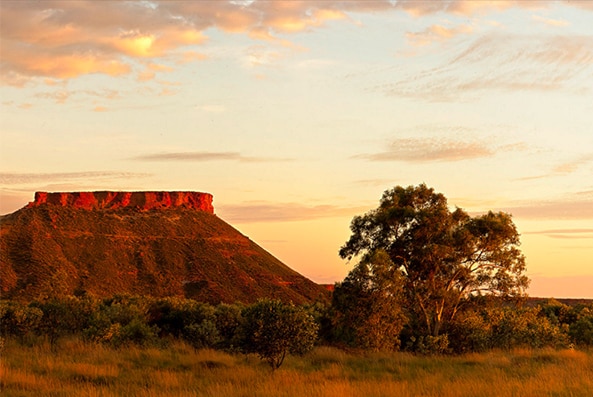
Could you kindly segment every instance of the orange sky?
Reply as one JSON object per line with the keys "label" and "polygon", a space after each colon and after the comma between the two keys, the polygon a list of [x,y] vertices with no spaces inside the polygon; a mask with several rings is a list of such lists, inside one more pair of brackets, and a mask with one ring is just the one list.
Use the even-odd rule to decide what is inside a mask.
{"label": "orange sky", "polygon": [[0,213],[12,212],[33,199],[34,191],[125,190],[193,190],[213,193],[216,213],[301,273],[321,283],[341,280],[351,267],[336,254],[348,237],[351,218],[376,207],[383,191],[397,185],[427,184],[470,213],[497,210],[511,212],[519,229],[532,282],[531,295],[563,297],[593,297],[593,1],[525,1],[259,1],[25,1],[3,0],[0,4]]}

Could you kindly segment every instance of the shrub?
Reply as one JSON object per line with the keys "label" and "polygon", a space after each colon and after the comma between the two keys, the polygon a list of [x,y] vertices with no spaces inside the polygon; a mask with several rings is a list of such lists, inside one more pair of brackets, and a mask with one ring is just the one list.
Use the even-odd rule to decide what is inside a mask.
{"label": "shrub", "polygon": [[274,369],[280,368],[287,354],[303,354],[313,348],[317,336],[318,326],[311,315],[302,308],[276,300],[263,299],[245,309],[243,315],[245,321],[242,329],[243,335],[242,349],[247,353],[256,353]]}
{"label": "shrub", "polygon": [[142,346],[149,346],[157,344],[158,340],[158,327],[151,327],[142,320],[138,318],[135,318],[127,324],[123,326],[119,325],[112,329],[113,333],[110,340],[111,344],[115,346],[119,346],[131,344]]}
{"label": "shrub", "polygon": [[157,343],[159,330],[157,326],[148,324],[145,315],[149,302],[146,298],[134,297],[116,296],[116,297],[104,300],[90,317],[87,328],[83,332],[84,337],[89,340],[110,344],[114,346],[119,346],[127,344],[135,344],[144,346]]}
{"label": "shrub", "polygon": [[550,347],[559,347],[567,345],[566,335],[562,333],[559,327],[551,323],[549,319],[540,313],[540,308],[515,309],[511,308],[503,308],[501,319],[492,325],[492,346],[495,347],[508,349],[516,347],[529,347],[533,348]]}
{"label": "shrub", "polygon": [[216,328],[218,332],[219,339],[217,343],[217,347],[228,350],[232,350],[237,349],[240,343],[241,328],[243,321],[242,313],[243,307],[237,304],[219,304],[215,309],[214,315]]}
{"label": "shrub", "polygon": [[51,344],[54,345],[58,338],[65,335],[78,333],[88,327],[93,314],[98,309],[98,303],[90,298],[65,297],[60,299],[55,298],[42,302],[35,302],[31,305],[38,308],[43,312],[43,317],[39,329],[42,334],[48,336]]}
{"label": "shrub", "polygon": [[593,346],[593,314],[580,317],[576,322],[570,325],[569,330],[569,335],[572,340],[576,344],[580,346]]}
{"label": "shrub", "polygon": [[0,330],[2,335],[13,335],[22,339],[31,334],[38,332],[43,317],[43,313],[38,307],[31,307],[15,302],[2,301],[0,304]]}
{"label": "shrub", "polygon": [[428,355],[440,354],[449,353],[449,340],[447,334],[443,334],[438,336],[427,335],[411,336],[407,343],[406,350],[412,351],[416,353]]}
{"label": "shrub", "polygon": [[220,336],[215,324],[210,320],[203,320],[202,322],[189,324],[184,328],[183,333],[184,339],[197,349],[210,348],[214,347],[220,340]]}
{"label": "shrub", "polygon": [[449,336],[450,346],[453,351],[457,353],[472,352],[481,352],[491,348],[492,340],[492,325],[485,317],[476,311],[470,310],[459,315],[455,321],[451,325],[449,332]]}

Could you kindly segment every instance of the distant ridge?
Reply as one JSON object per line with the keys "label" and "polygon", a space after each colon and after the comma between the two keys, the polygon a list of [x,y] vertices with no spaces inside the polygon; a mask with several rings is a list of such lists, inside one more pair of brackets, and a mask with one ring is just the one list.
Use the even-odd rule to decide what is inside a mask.
{"label": "distant ridge", "polygon": [[212,303],[241,301],[247,303],[266,297],[301,303],[327,299],[329,292],[290,268],[214,214],[212,194],[196,192],[102,192],[35,193],[35,200],[16,212],[0,217],[0,289],[3,298],[23,300],[38,299],[53,295],[86,294],[102,297],[125,293],[158,296],[181,296]]}

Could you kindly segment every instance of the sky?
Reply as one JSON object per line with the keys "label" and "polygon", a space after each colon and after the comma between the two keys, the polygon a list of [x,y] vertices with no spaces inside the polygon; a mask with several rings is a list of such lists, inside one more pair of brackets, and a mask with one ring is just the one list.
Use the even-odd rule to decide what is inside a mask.
{"label": "sky", "polygon": [[447,196],[449,205],[477,215],[489,210],[510,212],[521,236],[532,296],[593,298],[593,1],[466,1],[458,0],[426,1],[282,1],[242,0],[230,1],[52,1],[1,0],[0,11],[0,214],[12,213],[34,199],[34,191],[159,190],[204,191],[214,195],[215,213],[301,274],[323,284],[341,281],[355,264],[338,258],[338,249],[349,239],[351,219],[377,207],[383,191],[394,187],[424,184]]}

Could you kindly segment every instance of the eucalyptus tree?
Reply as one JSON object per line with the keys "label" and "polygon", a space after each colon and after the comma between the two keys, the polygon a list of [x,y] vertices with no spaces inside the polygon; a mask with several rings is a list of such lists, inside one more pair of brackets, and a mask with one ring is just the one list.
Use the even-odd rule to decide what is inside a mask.
{"label": "eucalyptus tree", "polygon": [[[460,208],[450,209],[445,196],[422,184],[417,186],[395,187],[384,192],[378,208],[353,218],[350,226],[352,234],[339,251],[340,256],[345,259],[360,258],[359,266],[368,266],[375,278],[394,277],[402,283],[406,312],[409,321],[422,329],[423,334],[435,337],[439,336],[463,305],[477,295],[489,295],[501,297],[523,296],[530,281],[525,274],[525,259],[519,248],[520,242],[519,234],[510,214],[492,211],[473,217]],[[389,256],[391,270],[375,269],[368,259],[381,250]]]}

